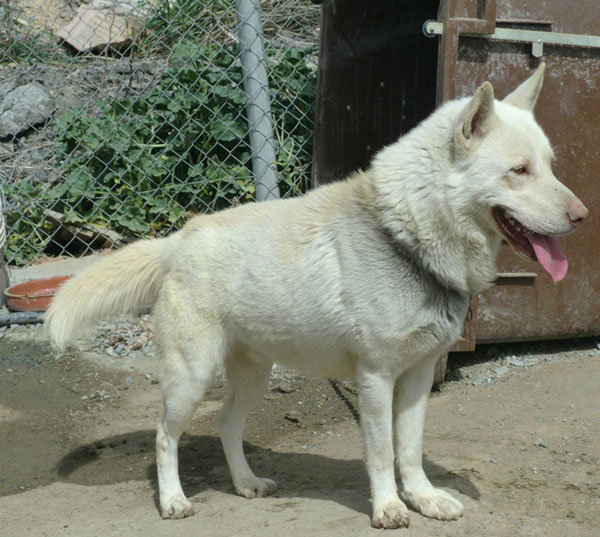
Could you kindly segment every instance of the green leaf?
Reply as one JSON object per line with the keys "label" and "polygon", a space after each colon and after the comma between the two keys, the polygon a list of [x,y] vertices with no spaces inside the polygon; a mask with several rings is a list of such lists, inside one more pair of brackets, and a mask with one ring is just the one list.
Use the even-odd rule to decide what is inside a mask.
{"label": "green leaf", "polygon": [[145,220],[145,215],[141,208],[129,205],[122,208],[116,215],[115,219],[118,224],[134,233],[138,233],[140,234],[148,231],[149,227]]}
{"label": "green leaf", "polygon": [[221,117],[217,116],[211,121],[208,127],[211,134],[217,141],[229,142],[237,139],[241,139],[245,137],[246,133],[242,124],[234,119],[232,114],[225,114]]}

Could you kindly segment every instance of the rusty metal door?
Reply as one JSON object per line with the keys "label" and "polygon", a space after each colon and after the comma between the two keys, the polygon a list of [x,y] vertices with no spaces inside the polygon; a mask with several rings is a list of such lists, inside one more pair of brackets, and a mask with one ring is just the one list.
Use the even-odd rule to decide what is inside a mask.
{"label": "rusty metal door", "polygon": [[[452,350],[473,350],[475,343],[600,335],[600,214],[600,47],[600,3],[596,0],[536,0],[432,0],[417,2],[406,0],[327,0],[323,6],[313,177],[315,185],[342,178],[356,168],[366,166],[374,152],[406,132],[444,100],[471,95],[484,80],[491,80],[498,99],[509,93],[543,61],[547,63],[545,82],[535,113],[553,145],[558,158],[555,173],[591,210],[590,218],[577,232],[559,240],[569,259],[569,274],[556,286],[537,264],[519,259],[506,245],[499,254],[499,284],[479,297],[474,297],[464,335]],[[427,19],[433,20],[426,26],[434,39],[427,39],[420,30]]]}
{"label": "rusty metal door", "polygon": [[[558,239],[569,260],[569,271],[565,280],[556,285],[535,263],[519,259],[506,245],[501,251],[498,264],[501,275],[497,285],[478,298],[476,327],[469,327],[479,343],[600,335],[600,217],[597,209],[600,205],[600,7],[598,0],[567,2],[561,0],[490,0],[484,1],[444,0],[438,13],[437,32],[441,34],[438,67],[438,101],[472,95],[478,86],[487,79],[493,84],[497,98],[501,98],[513,89],[543,61],[547,64],[544,86],[536,107],[535,115],[551,141],[557,156],[555,173],[591,210],[589,220],[574,234]],[[436,33],[436,25],[429,24],[429,31]]]}

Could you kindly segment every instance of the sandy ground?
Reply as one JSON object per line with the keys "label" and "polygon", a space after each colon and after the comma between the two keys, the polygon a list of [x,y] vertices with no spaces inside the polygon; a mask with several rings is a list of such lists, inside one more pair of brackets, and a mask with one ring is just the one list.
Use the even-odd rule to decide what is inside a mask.
{"label": "sandy ground", "polygon": [[56,31],[71,20],[75,16],[78,7],[82,2],[79,0],[13,0],[13,7],[16,11],[18,18],[22,21],[21,25],[28,29],[38,29]]}
{"label": "sandy ground", "polygon": [[[180,521],[162,521],[157,510],[157,489],[154,462],[154,429],[160,405],[160,390],[153,376],[155,364],[148,356],[114,357],[72,350],[59,357],[49,347],[38,329],[14,328],[0,333],[0,536],[189,536],[376,535],[370,527],[370,502],[359,432],[351,411],[357,404],[352,390],[341,388],[342,400],[327,381],[297,377],[283,383],[275,378],[261,408],[254,413],[246,433],[248,457],[257,474],[275,478],[280,490],[270,498],[247,500],[235,495],[215,428],[215,418],[226,387],[215,386],[180,444],[180,467],[185,490],[195,504],[196,516]],[[465,516],[456,522],[431,521],[413,512],[409,529],[394,531],[411,537],[452,536],[597,537],[600,526],[600,443],[599,351],[594,340],[554,344],[510,346],[481,349],[475,356],[451,361],[450,382],[432,394],[427,419],[424,461],[432,482],[457,496],[465,505]],[[506,358],[519,362],[521,367],[506,364]]]}

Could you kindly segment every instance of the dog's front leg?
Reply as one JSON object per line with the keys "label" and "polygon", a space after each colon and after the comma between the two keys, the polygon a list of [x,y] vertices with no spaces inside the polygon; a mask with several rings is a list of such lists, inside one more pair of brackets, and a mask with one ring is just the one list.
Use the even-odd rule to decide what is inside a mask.
{"label": "dog's front leg", "polygon": [[394,399],[394,411],[396,435],[397,463],[402,484],[402,498],[409,503],[411,507],[428,517],[444,520],[453,520],[463,515],[463,505],[449,494],[439,488],[434,488],[426,476],[422,466],[422,441],[426,408],[433,379],[435,360],[430,359],[406,371],[397,381]]}
{"label": "dog's front leg", "polygon": [[361,427],[366,455],[366,464],[370,482],[373,509],[372,526],[376,528],[395,528],[409,526],[408,510],[398,495],[394,471],[394,456],[392,432],[392,404],[394,388],[394,381],[386,372],[370,370],[359,367],[357,378],[359,393],[359,403],[361,419]]}

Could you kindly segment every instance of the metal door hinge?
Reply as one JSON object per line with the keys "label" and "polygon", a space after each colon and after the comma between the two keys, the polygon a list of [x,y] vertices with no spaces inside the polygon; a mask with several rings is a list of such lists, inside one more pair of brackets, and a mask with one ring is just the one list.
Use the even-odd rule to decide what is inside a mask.
{"label": "metal door hinge", "polygon": [[[474,33],[466,33],[460,34],[469,37],[480,37],[495,41],[506,41],[531,43],[532,47],[532,55],[539,58],[543,53],[543,48],[544,44],[555,45],[559,45],[594,48],[600,48],[600,36],[580,34],[573,34],[553,32],[548,31],[524,30],[509,28],[500,28],[498,26],[492,34]],[[423,33],[428,37],[433,37],[444,34],[443,24],[434,20],[427,20],[423,26]]]}

